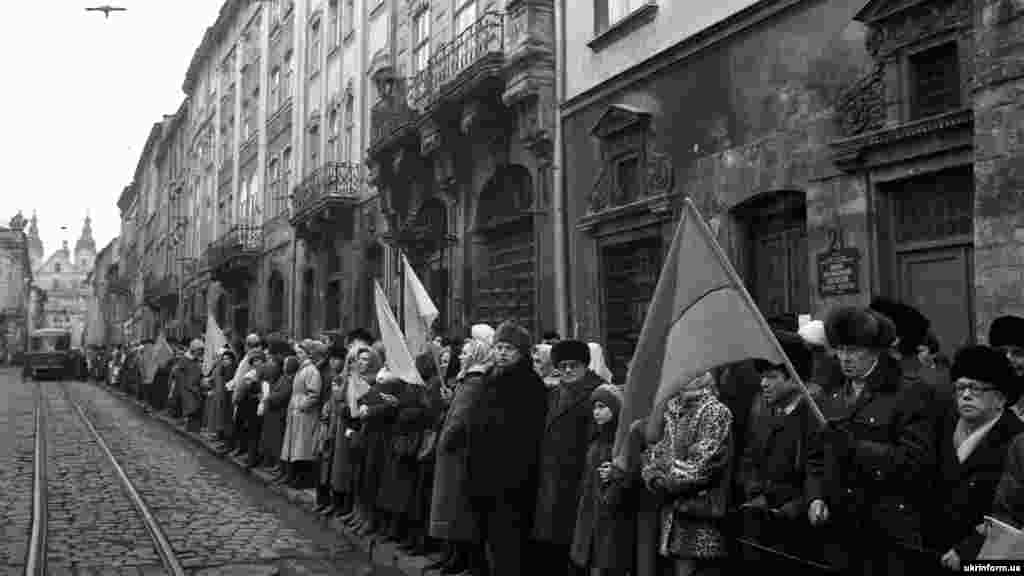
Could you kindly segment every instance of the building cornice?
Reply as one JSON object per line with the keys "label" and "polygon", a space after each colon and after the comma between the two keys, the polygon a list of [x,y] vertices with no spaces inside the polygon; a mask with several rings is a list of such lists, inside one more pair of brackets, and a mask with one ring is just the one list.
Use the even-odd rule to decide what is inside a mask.
{"label": "building cornice", "polygon": [[206,29],[200,44],[194,52],[185,76],[182,89],[187,94],[192,94],[204,63],[216,47],[223,39],[235,17],[243,7],[250,4],[252,0],[225,0],[213,25]]}
{"label": "building cornice", "polygon": [[[570,116],[586,108],[610,93],[619,91],[635,83],[653,76],[663,70],[784,13],[792,9],[821,2],[823,0],[761,0],[653,55],[565,100],[560,106],[564,117]],[[579,43],[586,44],[587,40],[580,38]],[[614,49],[606,46],[605,51]]]}

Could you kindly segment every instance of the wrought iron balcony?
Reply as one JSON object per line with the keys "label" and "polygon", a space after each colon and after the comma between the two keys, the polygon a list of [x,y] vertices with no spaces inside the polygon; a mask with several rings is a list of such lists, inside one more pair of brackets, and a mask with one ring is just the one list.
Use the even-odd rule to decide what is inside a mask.
{"label": "wrought iron balcony", "polygon": [[294,209],[291,221],[293,225],[307,224],[311,220],[324,216],[330,217],[333,208],[355,205],[359,200],[363,181],[361,165],[355,163],[339,162],[327,162],[318,168],[308,176],[296,187],[293,199]]}
{"label": "wrought iron balcony", "polygon": [[210,245],[206,252],[211,272],[215,279],[223,282],[233,280],[240,274],[247,276],[263,249],[263,236],[262,227],[258,225],[243,224],[236,225]]}
{"label": "wrought iron balcony", "polygon": [[404,134],[412,133],[417,119],[416,112],[409,106],[409,94],[407,80],[403,78],[395,78],[388,81],[390,92],[372,107],[370,121],[370,137],[369,148],[373,150],[385,147],[395,139],[400,137]]}
{"label": "wrought iron balcony", "polygon": [[441,45],[424,70],[417,73],[412,80],[411,101],[418,108],[424,108],[431,105],[439,98],[450,94],[459,99],[483,78],[498,74],[504,61],[504,13],[488,11],[450,42]]}

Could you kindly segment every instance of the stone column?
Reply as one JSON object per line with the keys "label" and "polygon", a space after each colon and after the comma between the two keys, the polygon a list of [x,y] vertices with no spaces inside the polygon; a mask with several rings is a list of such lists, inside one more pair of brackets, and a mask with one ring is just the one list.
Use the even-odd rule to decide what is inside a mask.
{"label": "stone column", "polygon": [[976,329],[978,341],[985,341],[991,321],[1002,314],[1024,315],[1024,25],[1024,0],[975,0],[973,18],[975,45],[972,91],[975,133],[975,228]]}

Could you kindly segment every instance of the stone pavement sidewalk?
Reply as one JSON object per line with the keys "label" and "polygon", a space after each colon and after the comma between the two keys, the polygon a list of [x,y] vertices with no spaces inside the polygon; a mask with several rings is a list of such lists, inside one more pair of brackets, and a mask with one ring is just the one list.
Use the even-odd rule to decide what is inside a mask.
{"label": "stone pavement sidewalk", "polygon": [[[273,476],[264,470],[256,468],[247,469],[243,459],[230,456],[204,435],[186,430],[183,421],[172,417],[168,414],[156,411],[133,396],[119,389],[95,382],[87,383],[101,387],[117,397],[131,404],[154,419],[163,423],[180,436],[231,463],[270,486],[275,492],[281,494],[294,504],[312,512],[316,506],[316,492],[312,489],[299,490],[273,483]],[[357,535],[336,518],[332,518],[324,523],[364,552],[371,555],[374,565],[391,567],[399,570],[407,576],[423,576],[427,574],[437,574],[437,571],[426,571],[425,566],[431,562],[430,558],[410,556],[398,549],[396,545],[375,537],[364,537]]]}

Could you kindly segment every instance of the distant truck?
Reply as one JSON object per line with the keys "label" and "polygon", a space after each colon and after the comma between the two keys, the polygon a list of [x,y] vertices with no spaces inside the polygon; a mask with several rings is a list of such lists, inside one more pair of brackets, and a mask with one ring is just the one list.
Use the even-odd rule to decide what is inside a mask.
{"label": "distant truck", "polygon": [[43,377],[54,377],[61,379],[71,377],[74,373],[74,360],[71,348],[71,331],[67,329],[55,328],[47,328],[33,331],[29,339],[29,346],[24,369],[24,374],[34,379],[39,379]]}

